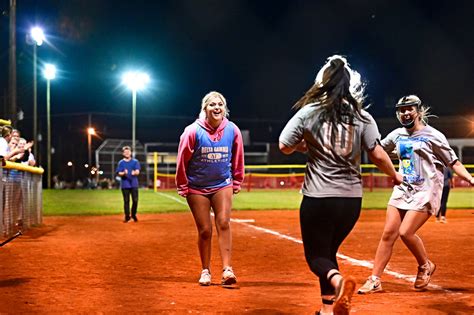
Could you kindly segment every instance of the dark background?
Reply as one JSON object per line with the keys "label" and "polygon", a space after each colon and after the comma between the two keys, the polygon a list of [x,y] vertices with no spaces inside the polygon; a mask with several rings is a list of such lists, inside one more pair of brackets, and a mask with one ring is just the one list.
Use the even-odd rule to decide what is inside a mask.
{"label": "dark background", "polygon": [[[17,0],[17,19],[18,107],[25,115],[16,126],[31,140],[33,91],[32,74],[32,47],[26,44],[25,37],[33,25],[43,26],[48,42],[38,48],[38,63],[50,62],[56,64],[59,72],[51,87],[52,122],[56,169],[70,160],[80,163],[87,160],[87,115],[92,113],[92,123],[102,138],[131,138],[131,93],[121,85],[121,74],[128,69],[140,69],[148,72],[152,80],[148,89],[138,94],[137,107],[137,139],[143,142],[176,142],[184,127],[195,119],[200,109],[201,98],[210,90],[220,91],[227,98],[233,121],[242,129],[249,129],[251,141],[276,142],[279,132],[292,113],[290,108],[312,83],[317,72],[327,57],[335,53],[345,55],[367,84],[367,104],[372,104],[369,110],[375,118],[394,117],[394,103],[402,95],[416,93],[438,116],[473,115],[474,79],[473,1],[371,1],[367,0],[325,1],[177,0],[167,1]],[[0,10],[5,11],[0,20],[0,73],[1,117],[5,118],[5,111],[8,82],[8,0],[0,0]],[[40,113],[40,132],[45,140],[45,82],[38,71],[38,106]],[[101,143],[100,138],[93,138],[93,149]]]}

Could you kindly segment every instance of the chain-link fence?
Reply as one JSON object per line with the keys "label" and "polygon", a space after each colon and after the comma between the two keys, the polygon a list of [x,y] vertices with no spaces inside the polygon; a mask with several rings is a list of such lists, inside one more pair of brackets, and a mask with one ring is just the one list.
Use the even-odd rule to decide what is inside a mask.
{"label": "chain-link fence", "polygon": [[43,169],[24,165],[19,163],[6,162],[0,173],[0,198],[1,202],[0,207],[0,237],[8,238],[17,232],[26,230],[32,226],[37,225],[42,223],[42,177]]}

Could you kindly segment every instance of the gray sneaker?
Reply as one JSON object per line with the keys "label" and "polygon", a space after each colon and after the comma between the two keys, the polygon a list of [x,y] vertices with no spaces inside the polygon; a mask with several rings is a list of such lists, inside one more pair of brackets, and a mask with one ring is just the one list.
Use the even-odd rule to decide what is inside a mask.
{"label": "gray sneaker", "polygon": [[344,277],[340,282],[336,290],[336,298],[334,303],[333,314],[336,315],[349,315],[351,307],[351,301],[353,293],[354,293],[356,284],[354,278],[349,276],[350,277]]}
{"label": "gray sneaker", "polygon": [[431,277],[432,276],[436,269],[436,265],[432,262],[429,259],[428,262],[424,265],[418,267],[418,273],[415,281],[414,286],[417,289],[421,289],[425,288],[429,284]]}

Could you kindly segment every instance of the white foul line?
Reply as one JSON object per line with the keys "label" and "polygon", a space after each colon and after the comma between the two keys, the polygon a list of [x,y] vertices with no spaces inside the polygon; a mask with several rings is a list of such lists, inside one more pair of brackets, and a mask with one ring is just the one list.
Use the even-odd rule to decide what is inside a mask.
{"label": "white foul line", "polygon": [[[297,238],[280,233],[276,231],[261,227],[247,223],[247,220],[237,219],[231,219],[231,222],[235,222],[256,230],[269,234],[300,244],[302,244],[302,240]],[[351,263],[352,265],[357,266],[365,267],[371,269],[373,268],[373,264],[369,261],[356,259],[337,252],[337,257],[341,259],[345,260]],[[415,276],[407,275],[390,270],[386,268],[384,273],[392,276],[396,278],[404,280],[411,283],[415,282]],[[188,204],[179,198],[159,192],[157,193],[162,196],[176,201],[181,204],[187,205]],[[427,285],[432,289],[441,290],[447,293],[456,293],[454,292],[437,285],[429,283],[431,284]],[[250,219],[250,222],[255,222],[255,220]]]}

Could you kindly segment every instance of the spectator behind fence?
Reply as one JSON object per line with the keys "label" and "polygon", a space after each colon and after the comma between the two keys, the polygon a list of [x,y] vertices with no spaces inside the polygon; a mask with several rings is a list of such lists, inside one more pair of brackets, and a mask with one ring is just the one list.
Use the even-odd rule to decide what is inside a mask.
{"label": "spectator behind fence", "polygon": [[14,156],[24,152],[25,150],[29,150],[32,147],[33,143],[31,142],[26,143],[23,149],[19,148],[15,146],[12,150],[8,143],[11,141],[13,137],[12,133],[14,129],[10,126],[3,126],[1,129],[0,148],[0,156],[3,156],[4,160],[9,160]]}

